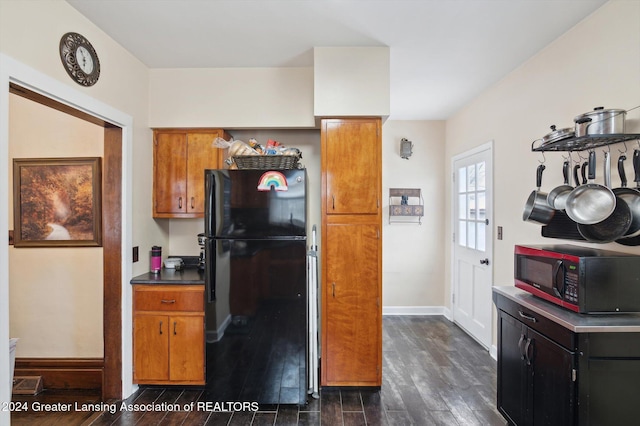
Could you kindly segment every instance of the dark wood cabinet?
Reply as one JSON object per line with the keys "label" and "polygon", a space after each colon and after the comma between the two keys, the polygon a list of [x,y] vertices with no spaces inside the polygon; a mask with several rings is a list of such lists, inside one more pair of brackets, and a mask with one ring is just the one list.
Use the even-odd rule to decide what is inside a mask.
{"label": "dark wood cabinet", "polygon": [[500,360],[498,364],[498,402],[500,410],[511,423],[519,425],[572,425],[576,390],[574,360],[574,353],[549,339],[503,311],[499,311],[499,348]]}
{"label": "dark wood cabinet", "polygon": [[498,409],[510,424],[519,426],[593,425],[635,424],[640,384],[640,314],[619,314],[590,316],[573,313],[513,288],[506,290],[494,290],[494,301],[498,310],[498,342],[497,399]]}

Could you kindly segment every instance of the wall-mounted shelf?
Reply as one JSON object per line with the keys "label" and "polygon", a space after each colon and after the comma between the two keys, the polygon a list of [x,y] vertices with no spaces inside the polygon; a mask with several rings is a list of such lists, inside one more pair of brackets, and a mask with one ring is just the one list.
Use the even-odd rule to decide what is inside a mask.
{"label": "wall-mounted shelf", "polygon": [[607,145],[616,144],[637,139],[640,140],[640,134],[611,134],[607,135],[587,136],[576,137],[572,137],[548,143],[542,143],[538,146],[535,146],[536,142],[541,141],[540,139],[533,142],[532,145],[532,151],[536,152],[541,151],[581,151]]}
{"label": "wall-mounted shelf", "polygon": [[[421,189],[417,188],[389,188],[389,223],[393,222],[392,218],[397,217],[413,217],[418,219],[417,223],[421,224],[421,219],[424,215],[424,200],[421,193]],[[407,223],[407,220],[396,220],[396,222],[402,222]]]}

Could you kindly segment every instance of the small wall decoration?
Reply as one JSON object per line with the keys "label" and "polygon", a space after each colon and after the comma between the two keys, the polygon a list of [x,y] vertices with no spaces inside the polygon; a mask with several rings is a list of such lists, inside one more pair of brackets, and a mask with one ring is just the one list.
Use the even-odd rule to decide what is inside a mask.
{"label": "small wall decoration", "polygon": [[102,246],[101,199],[101,158],[97,157],[75,158],[13,159],[14,209],[14,247],[45,247]]}

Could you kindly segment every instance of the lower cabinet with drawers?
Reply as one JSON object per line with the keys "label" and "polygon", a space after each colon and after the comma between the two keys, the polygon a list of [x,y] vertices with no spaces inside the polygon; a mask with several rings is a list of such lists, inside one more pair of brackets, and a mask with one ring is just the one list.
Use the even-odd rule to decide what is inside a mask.
{"label": "lower cabinet with drawers", "polygon": [[133,285],[133,355],[134,361],[133,382],[139,384],[205,385],[205,336],[204,313],[204,289],[202,285],[155,285]]}

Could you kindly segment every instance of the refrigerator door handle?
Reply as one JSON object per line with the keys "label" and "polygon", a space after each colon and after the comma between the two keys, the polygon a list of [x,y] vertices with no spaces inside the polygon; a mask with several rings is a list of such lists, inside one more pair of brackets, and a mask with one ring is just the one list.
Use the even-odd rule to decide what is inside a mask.
{"label": "refrigerator door handle", "polygon": [[216,298],[215,292],[216,288],[215,278],[216,280],[215,260],[214,256],[215,252],[215,248],[214,244],[217,242],[213,239],[208,237],[204,237],[205,251],[205,288],[207,300],[209,302],[214,302]]}

